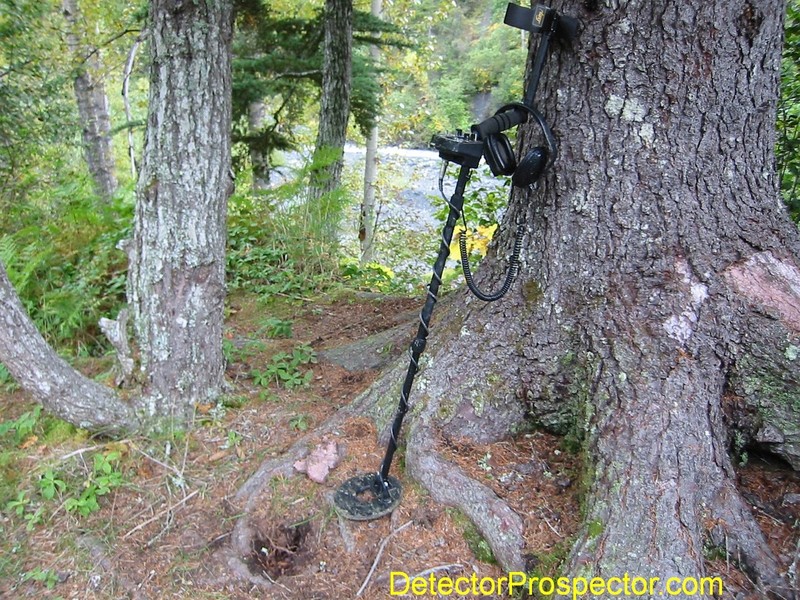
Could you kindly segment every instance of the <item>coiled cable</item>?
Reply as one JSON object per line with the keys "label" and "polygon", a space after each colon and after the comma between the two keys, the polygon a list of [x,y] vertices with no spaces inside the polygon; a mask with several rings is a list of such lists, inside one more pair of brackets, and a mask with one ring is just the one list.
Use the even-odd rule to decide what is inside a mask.
{"label": "coiled cable", "polygon": [[474,281],[471,271],[467,249],[466,225],[459,235],[459,246],[461,257],[461,264],[467,286],[476,297],[485,302],[493,302],[502,298],[510,289],[519,273],[520,265],[519,259],[521,254],[523,238],[525,229],[524,225],[519,224],[517,228],[513,250],[510,258],[509,265],[504,282],[497,291],[490,293],[486,293],[481,290]]}

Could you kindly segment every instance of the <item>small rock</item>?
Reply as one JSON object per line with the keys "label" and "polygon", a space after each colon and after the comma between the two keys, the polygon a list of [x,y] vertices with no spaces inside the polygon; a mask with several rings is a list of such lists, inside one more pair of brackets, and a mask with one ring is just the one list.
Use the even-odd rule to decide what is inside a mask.
{"label": "small rock", "polygon": [[299,472],[306,473],[311,480],[317,483],[324,483],[330,471],[338,465],[341,459],[338,447],[336,441],[330,441],[318,445],[307,457],[294,463],[294,468]]}
{"label": "small rock", "polygon": [[789,493],[784,495],[783,500],[783,505],[792,504],[790,505],[800,504],[800,494],[793,493]]}

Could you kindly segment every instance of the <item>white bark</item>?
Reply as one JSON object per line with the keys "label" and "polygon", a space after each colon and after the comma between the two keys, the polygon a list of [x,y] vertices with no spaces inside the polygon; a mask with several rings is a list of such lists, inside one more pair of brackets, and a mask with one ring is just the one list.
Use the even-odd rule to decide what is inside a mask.
{"label": "white bark", "polygon": [[[376,190],[378,171],[378,126],[376,122],[372,127],[368,136],[365,161],[364,194],[360,216],[359,236],[361,253],[361,263],[368,263],[374,260],[375,250],[374,246],[375,230],[375,216]],[[380,18],[382,11],[382,0],[371,0],[371,15]],[[370,48],[370,54],[373,60],[378,60],[380,53],[378,47],[373,44]]]}
{"label": "white bark", "polygon": [[109,200],[117,189],[108,100],[102,79],[97,75],[100,67],[98,49],[89,47],[82,42],[81,15],[77,0],[63,0],[62,5],[63,13],[68,24],[67,44],[75,62],[75,69],[73,84],[79,115],[86,161],[98,195],[105,200]]}

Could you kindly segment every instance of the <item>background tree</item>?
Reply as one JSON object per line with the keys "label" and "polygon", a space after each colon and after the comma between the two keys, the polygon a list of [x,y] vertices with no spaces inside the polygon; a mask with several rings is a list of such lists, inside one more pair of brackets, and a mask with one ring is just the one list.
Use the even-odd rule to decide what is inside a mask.
{"label": "background tree", "polygon": [[[325,12],[311,6],[283,8],[257,0],[238,2],[233,67],[233,100],[234,142],[246,144],[254,173],[254,181],[268,181],[272,153],[277,150],[299,149],[303,143],[303,134],[295,125],[305,119],[313,120],[308,113],[312,108],[319,114],[317,103],[322,97],[325,34]],[[397,28],[362,11],[353,10],[353,45],[355,49],[351,54],[351,70],[350,111],[359,130],[366,135],[379,110],[378,70],[375,60],[360,48],[366,45],[402,46],[404,42]]]}
{"label": "background tree", "polygon": [[322,164],[317,165],[312,181],[310,196],[314,201],[331,192],[339,186],[343,161],[343,154],[350,111],[352,75],[353,0],[326,0],[324,30],[325,34],[322,88],[318,130],[315,148],[315,155]]}
{"label": "background tree", "polygon": [[52,32],[57,30],[60,17],[56,2],[27,3],[3,2],[0,24],[0,116],[0,219],[3,228],[16,226],[16,207],[25,209],[27,193],[33,185],[29,178],[21,177],[20,171],[42,152],[42,147],[55,142],[65,130],[71,129],[68,79],[60,62],[60,39]]}
{"label": "background tree", "polygon": [[73,58],[73,88],[77,105],[84,149],[84,155],[98,195],[106,201],[110,200],[117,188],[108,99],[102,78],[99,74],[100,65],[99,48],[86,43],[87,33],[83,30],[84,20],[77,0],[63,0],[62,9],[67,25],[66,43]]}
{"label": "background tree", "polygon": [[[362,263],[367,263],[373,260],[375,253],[374,243],[375,239],[375,207],[378,163],[378,126],[376,122],[370,127],[367,137],[367,143],[365,159],[364,191],[359,220],[359,236],[361,254],[360,259]],[[371,13],[375,18],[380,18],[382,10],[382,0],[371,0]],[[380,60],[380,52],[377,46],[373,44],[369,47],[370,58],[374,61]]]}
{"label": "background tree", "polygon": [[302,14],[282,15],[269,5],[259,1],[248,1],[237,4],[236,34],[234,40],[233,81],[233,101],[234,141],[246,144],[253,172],[254,188],[263,188],[270,178],[270,156],[276,150],[285,150],[293,147],[294,141],[291,124],[300,119],[315,86],[313,82],[321,77],[320,47],[323,39],[321,24],[314,18],[304,18]]}

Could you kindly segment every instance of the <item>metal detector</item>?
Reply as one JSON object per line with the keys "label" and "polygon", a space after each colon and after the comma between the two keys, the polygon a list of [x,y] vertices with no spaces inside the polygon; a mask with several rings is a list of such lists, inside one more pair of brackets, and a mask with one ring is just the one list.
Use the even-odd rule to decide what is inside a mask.
{"label": "metal detector", "polygon": [[[472,127],[470,133],[440,134],[433,137],[432,144],[445,164],[443,175],[449,162],[460,166],[455,189],[448,201],[449,212],[443,229],[438,253],[434,266],[416,336],[410,346],[410,362],[401,391],[399,404],[391,428],[390,437],[383,460],[377,473],[365,473],[349,479],[338,488],[334,496],[334,506],[343,517],[353,520],[371,520],[390,514],[398,505],[402,496],[402,488],[399,481],[389,473],[393,457],[398,446],[398,438],[403,421],[409,407],[409,397],[415,376],[419,370],[419,360],[425,348],[430,330],[430,321],[442,281],[442,274],[448,257],[455,227],[462,214],[465,190],[472,171],[478,167],[482,157],[487,155],[487,139],[526,122],[529,116],[533,116],[545,133],[550,151],[536,174],[537,178],[555,157],[555,143],[549,128],[534,106],[533,102],[551,39],[560,36],[570,41],[577,35],[578,19],[560,15],[553,9],[539,4],[532,9],[509,3],[504,21],[507,25],[542,35],[531,69],[529,83],[522,102],[509,104],[492,117]],[[521,236],[515,244],[515,253],[510,262],[509,273],[500,293],[477,296],[486,301],[497,300],[507,292],[518,271],[518,260]]]}

